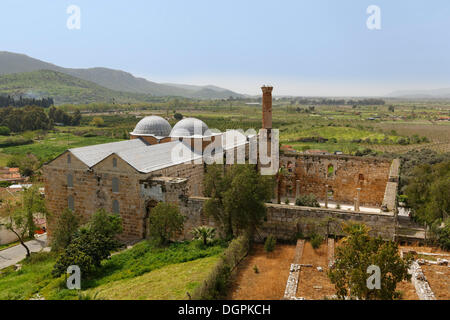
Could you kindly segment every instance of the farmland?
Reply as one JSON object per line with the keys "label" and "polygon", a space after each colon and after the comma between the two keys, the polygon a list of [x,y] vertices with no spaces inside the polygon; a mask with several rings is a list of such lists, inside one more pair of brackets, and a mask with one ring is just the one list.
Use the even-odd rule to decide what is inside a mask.
{"label": "farmland", "polygon": [[[340,151],[346,154],[359,154],[404,153],[410,150],[428,148],[441,153],[450,151],[450,121],[439,121],[440,118],[450,116],[450,103],[427,103],[389,102],[385,105],[372,106],[324,105],[307,106],[298,104],[288,99],[274,100],[273,113],[273,128],[279,128],[281,144],[289,146],[298,151],[317,149],[333,152]],[[175,112],[180,113],[185,117],[195,117],[204,121],[212,129],[223,131],[229,129],[258,130],[261,125],[261,112],[260,105],[249,105],[240,100],[197,101],[172,99],[166,101],[144,104],[129,105],[105,104],[75,105],[64,105],[59,107],[69,113],[75,110],[81,110],[83,116],[80,126],[55,127],[49,132],[39,131],[13,134],[13,137],[0,137],[0,144],[4,139],[17,138],[31,139],[34,143],[0,148],[0,166],[6,165],[13,156],[23,156],[31,152],[43,162],[47,161],[69,148],[79,147],[128,139],[129,134],[142,116],[155,114],[167,118],[173,126],[176,122],[173,116]],[[101,125],[94,124],[96,118],[101,118]]]}

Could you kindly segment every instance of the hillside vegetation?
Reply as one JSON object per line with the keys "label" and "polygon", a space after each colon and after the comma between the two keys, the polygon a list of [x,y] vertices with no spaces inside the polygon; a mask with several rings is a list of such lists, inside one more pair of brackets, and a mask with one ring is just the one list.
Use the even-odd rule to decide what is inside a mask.
{"label": "hillside vegetation", "polygon": [[151,101],[151,96],[147,95],[114,91],[103,87],[91,82],[79,79],[59,72],[47,70],[38,71],[0,76],[0,95],[5,95],[35,97],[52,97],[56,104],[71,103],[77,104],[99,102],[108,102],[129,103],[141,101]]}
{"label": "hillside vegetation", "polygon": [[[0,75],[31,72],[42,70],[50,70],[74,77],[81,80],[92,82],[104,88],[116,91],[156,96],[177,96],[189,98],[206,99],[218,99],[227,98],[231,96],[235,98],[243,96],[240,94],[224,89],[213,86],[192,86],[155,83],[142,78],[135,77],[130,73],[119,70],[115,70],[107,68],[91,68],[85,69],[65,68],[20,54],[8,52],[0,52]],[[97,101],[109,101],[116,96],[111,96],[109,100],[94,100]],[[68,98],[67,102],[76,103]]]}

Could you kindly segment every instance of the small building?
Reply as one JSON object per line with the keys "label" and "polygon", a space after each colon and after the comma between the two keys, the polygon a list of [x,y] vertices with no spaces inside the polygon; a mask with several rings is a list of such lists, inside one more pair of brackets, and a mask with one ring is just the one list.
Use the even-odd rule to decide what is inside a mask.
{"label": "small building", "polygon": [[27,179],[21,175],[19,168],[15,168],[3,167],[5,168],[0,168],[0,181],[3,181],[15,184],[23,182]]}

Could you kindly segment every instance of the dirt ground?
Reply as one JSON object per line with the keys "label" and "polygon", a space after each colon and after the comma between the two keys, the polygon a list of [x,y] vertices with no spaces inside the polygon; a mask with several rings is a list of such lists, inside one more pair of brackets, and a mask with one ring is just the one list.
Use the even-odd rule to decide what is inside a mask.
{"label": "dirt ground", "polygon": [[[302,257],[299,264],[310,264],[314,267],[301,267],[297,292],[297,297],[302,297],[308,300],[319,300],[323,299],[327,296],[335,295],[335,290],[334,286],[330,281],[327,275],[328,265],[327,248],[327,244],[323,243],[317,250],[314,250],[309,242],[306,242],[304,248]],[[318,271],[316,267],[322,267],[323,271]]]}
{"label": "dirt ground", "polygon": [[[295,245],[277,245],[275,251],[269,254],[264,251],[264,246],[259,244],[254,246],[253,250],[250,254],[237,269],[236,275],[232,280],[232,286],[229,295],[226,299],[233,300],[279,300],[283,298],[290,269],[291,264],[295,254]],[[256,265],[259,272],[255,274],[254,267]]]}
{"label": "dirt ground", "polygon": [[413,284],[409,281],[402,281],[401,283],[397,284],[397,286],[396,290],[401,292],[401,300],[419,300],[418,296],[417,296],[415,288]]}
{"label": "dirt ground", "polygon": [[[267,254],[264,250],[263,245],[255,245],[253,251],[238,268],[232,282],[232,286],[228,298],[234,300],[240,299],[245,300],[251,299],[258,300],[278,300],[283,298],[290,267],[295,255],[295,245],[277,245],[275,253]],[[300,264],[311,264],[313,267],[301,267],[297,292],[296,296],[311,300],[320,300],[335,294],[335,288],[327,276],[328,264],[327,244],[323,243],[319,249],[314,250],[309,242],[305,242]],[[421,266],[437,299],[450,300],[450,268],[446,266]],[[397,288],[402,294],[401,300],[418,300],[413,283],[406,281],[398,284]],[[437,248],[420,246],[400,246],[404,250],[414,250],[418,252],[439,253],[444,253]],[[254,268],[255,264],[259,272],[255,273]],[[319,266],[324,270],[321,272],[317,270]],[[335,243],[336,248],[341,244]]]}
{"label": "dirt ground", "polygon": [[431,247],[414,245],[412,246],[406,246],[402,245],[404,246],[399,246],[399,248],[404,250],[405,251],[412,250],[418,252],[434,253],[437,254],[442,253],[447,255],[450,254],[450,252],[442,250],[438,247]]}
{"label": "dirt ground", "polygon": [[450,300],[450,267],[446,266],[430,265],[431,266],[426,265],[422,265],[421,267],[437,300]]}

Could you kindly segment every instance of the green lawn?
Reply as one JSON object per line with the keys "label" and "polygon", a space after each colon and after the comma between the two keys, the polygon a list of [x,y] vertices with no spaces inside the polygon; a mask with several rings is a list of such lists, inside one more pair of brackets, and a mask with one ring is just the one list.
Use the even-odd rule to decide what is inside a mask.
{"label": "green lawn", "polygon": [[[66,289],[64,277],[53,279],[51,275],[51,271],[56,260],[55,255],[50,253],[33,254],[32,258],[22,261],[23,266],[21,270],[16,272],[12,266],[0,271],[0,300],[11,299],[29,299],[39,295],[50,300],[79,299],[80,295],[86,297],[92,297],[99,291],[99,298],[118,299],[181,299],[185,298],[186,291],[192,291],[209,272],[227,244],[219,243],[206,247],[201,246],[196,242],[175,243],[165,248],[158,248],[146,241],[142,241],[130,249],[115,255],[102,263],[102,267],[88,279],[82,279],[82,292]],[[128,289],[133,285],[133,290]]]}
{"label": "green lawn", "polygon": [[100,299],[127,300],[178,300],[187,299],[187,292],[192,293],[201,283],[207,276],[219,259],[219,255],[214,257],[201,258],[190,262],[174,264],[152,271],[138,277],[111,282],[86,291],[85,294],[92,297],[96,297]]}

